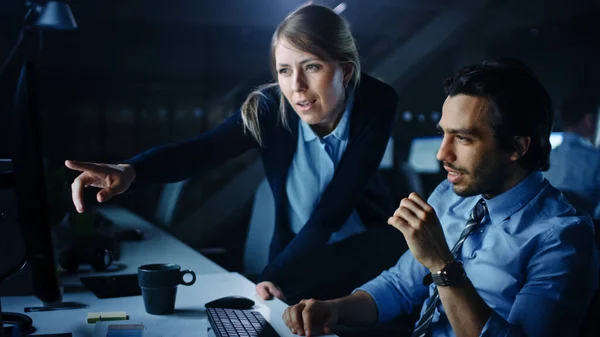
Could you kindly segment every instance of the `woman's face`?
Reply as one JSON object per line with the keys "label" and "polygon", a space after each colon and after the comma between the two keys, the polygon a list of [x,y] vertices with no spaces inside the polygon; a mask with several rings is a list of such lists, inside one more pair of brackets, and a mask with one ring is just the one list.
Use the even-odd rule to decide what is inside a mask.
{"label": "woman's face", "polygon": [[295,48],[284,39],[280,39],[275,48],[275,63],[279,87],[284,95],[301,119],[311,126],[314,131],[321,137],[328,134],[334,130],[345,107],[345,87],[351,77],[353,69],[351,65],[341,65],[336,62],[328,62],[320,59],[316,56],[302,51]]}

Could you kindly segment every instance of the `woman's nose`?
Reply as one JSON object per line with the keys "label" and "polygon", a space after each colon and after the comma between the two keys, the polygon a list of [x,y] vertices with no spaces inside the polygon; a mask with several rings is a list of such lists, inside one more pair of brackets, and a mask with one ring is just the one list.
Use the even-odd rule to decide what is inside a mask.
{"label": "woman's nose", "polygon": [[295,91],[300,92],[306,90],[307,86],[305,77],[304,76],[301,72],[296,72],[293,77],[292,89]]}

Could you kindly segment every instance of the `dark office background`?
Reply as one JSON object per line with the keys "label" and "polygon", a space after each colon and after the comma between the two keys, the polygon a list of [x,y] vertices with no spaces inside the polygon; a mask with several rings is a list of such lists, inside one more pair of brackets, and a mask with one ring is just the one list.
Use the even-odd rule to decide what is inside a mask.
{"label": "dark office background", "polygon": [[[271,34],[285,15],[304,2],[299,0],[250,0],[194,1],[175,0],[115,1],[73,0],[70,5],[80,29],[72,32],[50,32],[44,35],[44,49],[36,62],[37,82],[43,125],[43,147],[50,169],[59,169],[65,159],[105,162],[116,162],[156,145],[185,139],[211,129],[236,110],[250,89],[271,79],[268,67]],[[433,135],[444,98],[441,80],[461,66],[488,58],[508,56],[522,59],[537,73],[552,95],[556,108],[567,97],[577,93],[599,94],[600,8],[598,1],[516,1],[481,0],[448,2],[443,0],[344,0],[347,7],[342,14],[349,22],[358,44],[365,71],[390,83],[400,95],[398,120],[394,128],[394,166],[383,173],[396,196],[410,192],[399,168],[407,160],[409,144],[414,137]],[[166,227],[195,248],[225,247],[234,257],[220,261],[232,270],[239,269],[241,252],[252,204],[252,193],[261,177],[247,172],[256,162],[256,153],[249,153],[216,170],[197,175],[185,185],[173,216]],[[0,158],[9,158],[11,149],[10,103],[20,63],[16,59],[0,78]],[[4,59],[17,37],[26,8],[22,0],[2,0],[0,4],[0,59]],[[163,186],[155,185],[118,198],[114,202],[129,208],[151,221],[156,221]],[[443,179],[443,174],[420,174],[426,193]],[[226,203],[226,214],[215,214],[206,209],[210,203]],[[247,183],[231,187],[237,176],[248,175]],[[340,0],[315,1],[335,8]],[[243,193],[223,194],[226,187]],[[555,130],[562,130],[558,119]]]}

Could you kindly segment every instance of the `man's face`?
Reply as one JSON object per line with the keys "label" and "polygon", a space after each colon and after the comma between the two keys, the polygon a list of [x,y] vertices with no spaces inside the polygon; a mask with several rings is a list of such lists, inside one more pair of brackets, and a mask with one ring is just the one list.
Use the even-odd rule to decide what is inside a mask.
{"label": "man's face", "polygon": [[504,192],[507,179],[510,175],[511,163],[511,152],[500,149],[494,136],[490,121],[491,116],[488,110],[488,102],[484,98],[460,94],[452,97],[447,97],[442,109],[442,117],[437,127],[443,134],[443,140],[436,158],[441,161],[448,172],[447,178],[453,185],[453,189],[456,194],[464,197],[482,194],[489,198]]}

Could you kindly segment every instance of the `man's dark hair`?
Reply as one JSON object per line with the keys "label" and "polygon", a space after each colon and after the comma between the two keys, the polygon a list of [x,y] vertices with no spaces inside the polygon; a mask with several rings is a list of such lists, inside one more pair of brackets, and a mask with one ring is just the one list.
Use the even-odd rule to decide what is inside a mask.
{"label": "man's dark hair", "polygon": [[599,105],[597,99],[591,96],[585,96],[576,96],[568,98],[563,104],[561,110],[561,116],[563,127],[573,127],[577,125],[583,118],[587,113],[594,114],[598,113],[598,109]]}
{"label": "man's dark hair", "polygon": [[522,136],[531,138],[531,143],[528,151],[519,161],[521,166],[530,171],[539,170],[546,171],[549,167],[549,156],[551,149],[549,138],[553,124],[553,116],[549,94],[530,69],[518,60],[508,59],[487,60],[479,64],[464,67],[444,82],[445,91],[448,96],[453,96],[461,94],[485,98],[488,103],[490,114],[490,120],[494,135],[501,148],[513,151],[517,149],[514,137]]}

